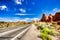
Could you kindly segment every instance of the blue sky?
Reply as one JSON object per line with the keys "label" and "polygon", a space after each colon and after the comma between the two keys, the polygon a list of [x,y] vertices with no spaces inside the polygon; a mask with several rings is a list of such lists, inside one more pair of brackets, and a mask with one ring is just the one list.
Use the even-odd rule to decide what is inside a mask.
{"label": "blue sky", "polygon": [[51,14],[55,14],[56,12],[60,11],[60,0],[0,0],[0,21],[25,21],[38,20],[40,19],[43,13],[44,13],[48,16],[51,12]]}

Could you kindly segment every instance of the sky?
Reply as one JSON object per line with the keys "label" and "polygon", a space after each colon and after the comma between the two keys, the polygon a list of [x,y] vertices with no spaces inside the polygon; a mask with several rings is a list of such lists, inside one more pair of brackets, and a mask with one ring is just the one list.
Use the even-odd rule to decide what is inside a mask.
{"label": "sky", "polygon": [[43,13],[45,13],[48,17],[49,14],[53,14],[53,16],[56,12],[60,12],[60,0],[0,0],[0,21],[6,21],[11,22],[22,21],[26,21],[39,20],[41,19]]}

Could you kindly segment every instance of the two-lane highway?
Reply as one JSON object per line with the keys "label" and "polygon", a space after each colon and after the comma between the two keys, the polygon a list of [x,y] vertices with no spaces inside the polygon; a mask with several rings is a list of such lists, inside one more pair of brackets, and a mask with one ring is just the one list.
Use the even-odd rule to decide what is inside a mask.
{"label": "two-lane highway", "polygon": [[0,34],[0,40],[17,40],[21,37],[22,37],[24,33],[25,33],[30,29],[30,25],[28,25],[24,27],[18,27],[14,29],[8,31],[2,32]]}

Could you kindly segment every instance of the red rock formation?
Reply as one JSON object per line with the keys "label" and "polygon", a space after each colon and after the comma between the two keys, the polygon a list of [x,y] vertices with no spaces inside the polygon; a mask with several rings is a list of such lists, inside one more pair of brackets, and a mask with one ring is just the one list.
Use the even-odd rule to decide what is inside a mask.
{"label": "red rock formation", "polygon": [[44,14],[43,13],[41,20],[42,22],[46,22],[47,20],[47,16]]}
{"label": "red rock formation", "polygon": [[48,17],[47,21],[49,22],[53,22],[53,15],[51,13]]}
{"label": "red rock formation", "polygon": [[60,21],[60,12],[56,12],[55,16],[54,17],[54,21]]}
{"label": "red rock formation", "polygon": [[55,22],[53,21],[57,22],[60,21],[60,12],[55,12],[57,13],[53,16],[51,13],[48,17],[44,14],[42,16],[41,21],[44,22]]}

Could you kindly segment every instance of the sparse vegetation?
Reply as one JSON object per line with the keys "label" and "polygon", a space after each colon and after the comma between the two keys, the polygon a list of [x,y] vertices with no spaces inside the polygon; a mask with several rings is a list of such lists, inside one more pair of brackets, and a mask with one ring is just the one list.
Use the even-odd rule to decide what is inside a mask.
{"label": "sparse vegetation", "polygon": [[45,35],[41,38],[43,38],[43,40],[48,40],[46,39],[51,40],[52,40],[51,35],[54,35],[56,33],[54,31],[49,29],[46,27],[44,28],[42,28],[44,29],[39,32],[43,34],[40,34],[40,36]]}
{"label": "sparse vegetation", "polygon": [[23,26],[29,23],[25,22],[0,22],[0,28],[4,28],[11,27]]}
{"label": "sparse vegetation", "polygon": [[50,35],[42,33],[40,33],[40,38],[42,38],[42,40],[52,40],[52,37]]}
{"label": "sparse vegetation", "polygon": [[52,40],[52,36],[55,36],[60,35],[59,33],[56,33],[56,27],[57,25],[53,23],[51,24],[47,24],[49,23],[45,24],[41,24],[39,25],[38,23],[37,28],[38,29],[40,30],[40,38],[42,38],[42,40]]}

